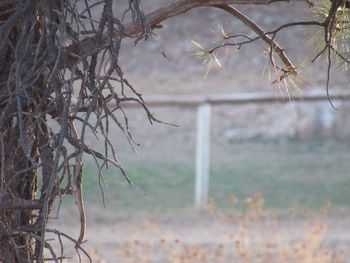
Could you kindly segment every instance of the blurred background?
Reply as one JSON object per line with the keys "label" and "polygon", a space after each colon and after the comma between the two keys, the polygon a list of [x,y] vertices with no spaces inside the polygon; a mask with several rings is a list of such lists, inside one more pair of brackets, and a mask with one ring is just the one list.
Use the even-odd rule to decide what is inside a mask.
{"label": "blurred background", "polygon": [[[138,154],[133,151],[124,135],[117,127],[113,127],[113,141],[124,169],[137,187],[130,186],[117,169],[104,170],[104,182],[100,182],[93,160],[87,158],[84,168],[85,198],[87,217],[87,242],[84,246],[96,262],[316,262],[350,262],[350,150],[350,103],[345,101],[333,101],[338,110],[334,110],[328,101],[312,102],[291,102],[282,104],[273,103],[234,105],[214,105],[211,113],[209,198],[202,211],[195,210],[195,168],[197,107],[151,107],[151,112],[160,120],[177,126],[158,123],[151,125],[141,109],[128,107],[127,112],[131,132],[138,145],[134,145]],[[219,10],[201,8],[163,23],[163,28],[155,31],[154,37],[135,46],[130,42],[125,42],[121,52],[121,62],[126,77],[144,97],[155,95],[201,95],[250,92],[275,92],[277,97],[287,97],[288,90],[271,85],[275,75],[269,73],[268,56],[262,41],[242,47],[241,50],[226,50],[219,57],[224,69],[213,65],[205,79],[206,68],[193,54],[192,39],[206,46],[215,45],[220,37],[220,26],[231,34],[252,34],[241,22]],[[268,32],[283,23],[309,19],[313,12],[303,3],[290,5],[278,4],[265,7],[239,7]],[[281,32],[277,39],[295,63],[303,66],[306,57],[313,54],[312,37],[315,32],[311,29],[296,28]],[[326,74],[326,63],[321,57],[316,63],[307,66],[296,83],[302,91],[319,90],[325,92]],[[51,221],[62,229],[79,235],[79,218],[73,197],[63,201],[59,218]],[[349,89],[349,74],[338,69],[332,72],[330,90]],[[144,1],[143,6],[146,13],[160,5],[162,1]],[[102,148],[101,142],[91,135],[89,142],[97,149]],[[72,257],[68,262],[76,262],[77,256],[67,248]]]}

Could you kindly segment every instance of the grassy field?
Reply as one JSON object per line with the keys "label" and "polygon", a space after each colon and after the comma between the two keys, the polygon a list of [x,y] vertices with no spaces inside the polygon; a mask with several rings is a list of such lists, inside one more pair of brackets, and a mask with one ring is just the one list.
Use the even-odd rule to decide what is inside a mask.
{"label": "grassy field", "polygon": [[[239,200],[234,208],[242,210],[248,198],[259,192],[263,197],[265,209],[280,210],[288,208],[318,210],[327,204],[331,204],[334,209],[345,209],[350,207],[350,161],[349,144],[334,142],[302,141],[252,141],[229,145],[215,145],[212,150],[210,184],[210,196],[214,199],[217,206],[224,209],[232,209],[229,198],[233,196]],[[128,185],[117,170],[105,170],[104,175],[105,182],[103,185],[108,207],[130,212],[134,211],[152,213],[162,213],[172,211],[180,212],[193,208],[194,184],[194,168],[191,161],[185,162],[179,160],[176,156],[171,160],[165,158],[166,154],[156,156],[162,149],[154,149],[143,158],[136,157],[130,158],[124,164],[128,174],[141,191]],[[98,186],[99,182],[93,163],[89,162],[85,166],[85,199],[94,203],[101,202],[102,198],[101,192]]]}
{"label": "grassy field", "polygon": [[[162,144],[147,149],[147,153],[143,158],[124,154],[123,159],[128,174],[136,185],[147,195],[128,185],[117,170],[104,171],[104,190],[108,208],[102,209],[102,200],[96,169],[89,160],[85,166],[85,195],[87,218],[87,228],[85,248],[96,262],[151,263],[159,262],[166,263],[210,263],[215,262],[264,263],[268,262],[279,263],[348,263],[350,258],[348,247],[350,246],[349,227],[350,188],[349,161],[349,144],[336,142],[302,141],[254,141],[231,144],[213,143],[211,161],[210,194],[211,198],[206,211],[199,213],[193,213],[194,172],[192,160],[180,155],[173,155],[180,149],[166,147],[162,148]],[[55,226],[74,237],[79,235],[79,216],[72,199],[63,205],[59,219],[52,222]],[[63,262],[78,262],[78,257],[68,243],[65,250],[72,259]]]}

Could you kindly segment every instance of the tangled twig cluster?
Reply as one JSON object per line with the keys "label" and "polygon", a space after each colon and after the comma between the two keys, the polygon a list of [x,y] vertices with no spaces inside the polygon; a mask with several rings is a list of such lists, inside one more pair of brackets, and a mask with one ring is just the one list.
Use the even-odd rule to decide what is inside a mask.
{"label": "tangled twig cluster", "polygon": [[[133,141],[128,125],[126,114],[122,106],[123,101],[133,101],[143,106],[150,121],[155,120],[147,108],[142,98],[124,77],[118,61],[121,40],[125,38],[123,21],[114,15],[112,0],[94,2],[88,1],[2,1],[0,5],[0,33],[1,37],[0,94],[1,190],[0,215],[1,219],[0,262],[31,262],[35,259],[39,262],[43,262],[43,250],[47,249],[55,261],[62,259],[64,255],[57,255],[45,237],[46,232],[55,233],[62,246],[62,237],[72,241],[76,249],[85,252],[81,246],[84,238],[85,226],[85,215],[82,190],[82,154],[92,155],[98,168],[98,176],[102,179],[102,170],[109,165],[117,167],[131,184],[118,160],[115,148],[109,138],[110,125],[115,124],[123,131],[132,145]],[[74,194],[77,201],[81,222],[80,236],[76,239],[58,231],[47,229],[46,224],[56,198],[62,199],[66,194]],[[147,29],[141,34],[135,34],[131,37],[138,37],[150,34],[146,19],[140,8],[139,1],[129,1],[122,18],[130,21],[134,27],[141,27]],[[105,144],[104,152],[99,152],[91,148],[86,141],[85,136],[87,130],[93,134],[101,136]],[[79,53],[68,47],[83,42],[89,36],[94,38],[96,46],[79,45]],[[41,188],[37,189],[37,179],[41,180]],[[114,107],[107,106],[113,101]],[[121,121],[117,116],[122,116]]]}

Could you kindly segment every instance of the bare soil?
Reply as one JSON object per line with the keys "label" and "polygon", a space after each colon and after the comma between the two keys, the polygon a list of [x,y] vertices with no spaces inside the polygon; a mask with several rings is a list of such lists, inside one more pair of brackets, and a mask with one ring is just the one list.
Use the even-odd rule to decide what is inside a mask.
{"label": "bare soil", "polygon": [[[90,208],[87,234],[86,238],[88,242],[82,246],[90,253],[94,262],[184,262],[234,262],[286,262],[290,263],[299,262],[307,263],[312,262],[318,263],[325,262],[350,262],[350,234],[348,230],[350,226],[349,212],[339,212],[335,214],[324,214],[324,213],[296,215],[292,213],[278,216],[264,216],[258,217],[256,213],[242,215],[224,214],[212,209],[206,212],[177,215],[178,214],[166,215],[162,218],[155,219],[151,217],[130,216],[126,218],[119,218],[111,213],[104,213],[100,207]],[[54,223],[62,230],[74,236],[78,236],[77,217],[74,211],[64,210],[60,212],[62,219]],[[71,247],[66,247],[65,252],[72,257],[63,262],[77,262],[78,258]],[[285,253],[285,261],[280,260]],[[83,262],[88,262],[86,258],[83,257]],[[312,255],[309,259],[306,254]],[[326,254],[331,254],[330,259]]]}

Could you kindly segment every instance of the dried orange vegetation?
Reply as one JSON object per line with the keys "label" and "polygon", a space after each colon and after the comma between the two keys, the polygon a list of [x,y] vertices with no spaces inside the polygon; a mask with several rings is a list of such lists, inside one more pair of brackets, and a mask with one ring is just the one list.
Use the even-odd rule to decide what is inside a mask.
{"label": "dried orange vegetation", "polygon": [[[212,236],[208,238],[199,238],[169,236],[156,224],[148,221],[143,223],[144,232],[142,236],[134,231],[129,231],[128,240],[115,248],[115,262],[136,263],[151,263],[155,262],[174,263],[204,263],[215,262],[270,263],[345,263],[347,252],[326,243],[327,226],[323,221],[327,214],[327,209],[323,209],[315,219],[306,212],[302,215],[297,215],[292,208],[288,215],[274,216],[266,213],[264,209],[264,200],[260,194],[256,194],[245,200],[246,210],[242,213],[231,214],[223,213],[216,207],[213,198],[208,202],[207,211],[203,215],[212,217],[210,225],[218,232],[214,233],[210,232]],[[108,262],[98,258],[97,252],[93,251],[95,262]],[[230,200],[234,206],[237,202],[237,196],[231,196]],[[228,222],[231,227],[227,229]]]}

